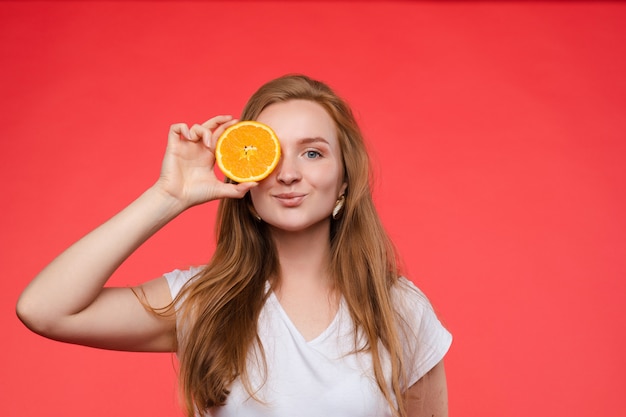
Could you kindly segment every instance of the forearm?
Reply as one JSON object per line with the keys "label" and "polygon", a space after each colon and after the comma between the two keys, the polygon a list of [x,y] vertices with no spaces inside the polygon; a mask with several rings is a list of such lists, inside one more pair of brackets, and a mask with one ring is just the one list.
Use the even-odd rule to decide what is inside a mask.
{"label": "forearm", "polygon": [[156,186],[149,189],[136,200],[115,216],[88,234],[70,247],[43,269],[24,291],[20,298],[17,308],[20,317],[31,326],[38,324],[29,322],[41,320],[53,321],[78,313],[87,307],[97,298],[106,282],[120,264],[152,235],[182,211],[183,207],[178,201],[160,190]]}

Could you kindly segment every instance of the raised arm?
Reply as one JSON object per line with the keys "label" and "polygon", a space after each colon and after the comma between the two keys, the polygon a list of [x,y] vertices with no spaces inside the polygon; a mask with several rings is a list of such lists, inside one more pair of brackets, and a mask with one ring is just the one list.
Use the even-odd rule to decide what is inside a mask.
{"label": "raised arm", "polygon": [[[109,349],[141,351],[172,351],[175,347],[175,320],[149,313],[130,288],[102,288],[120,264],[154,233],[189,207],[220,198],[241,198],[254,184],[225,184],[216,178],[213,169],[214,161],[213,148],[216,139],[223,130],[234,122],[230,116],[218,116],[201,125],[195,125],[190,129],[184,124],[171,125],[168,142],[159,180],[136,200],[119,213],[71,246],[41,271],[22,293],[17,304],[17,314],[27,327],[44,336],[61,341]],[[165,279],[161,277],[143,284],[137,291],[150,306],[157,308],[169,305],[171,298]]]}

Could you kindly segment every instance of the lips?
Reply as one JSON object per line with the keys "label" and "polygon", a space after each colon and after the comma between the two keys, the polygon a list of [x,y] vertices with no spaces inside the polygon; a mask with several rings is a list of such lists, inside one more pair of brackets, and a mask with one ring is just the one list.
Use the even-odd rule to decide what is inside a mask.
{"label": "lips", "polygon": [[295,207],[301,204],[307,194],[290,192],[291,193],[282,193],[273,195],[274,198],[285,207]]}

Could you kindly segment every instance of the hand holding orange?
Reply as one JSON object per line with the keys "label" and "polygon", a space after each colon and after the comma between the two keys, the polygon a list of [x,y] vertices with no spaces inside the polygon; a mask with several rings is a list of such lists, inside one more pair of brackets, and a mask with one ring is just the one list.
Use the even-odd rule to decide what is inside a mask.
{"label": "hand holding orange", "polygon": [[281,154],[280,144],[276,135],[269,126],[255,121],[241,121],[227,128],[219,137],[216,144],[215,155],[218,166],[225,176],[238,183],[259,181],[267,177],[277,165]]}

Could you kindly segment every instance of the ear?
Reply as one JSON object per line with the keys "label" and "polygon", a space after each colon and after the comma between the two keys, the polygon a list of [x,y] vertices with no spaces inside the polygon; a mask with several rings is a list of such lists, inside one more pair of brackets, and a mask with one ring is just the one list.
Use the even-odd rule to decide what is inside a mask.
{"label": "ear", "polygon": [[340,188],[339,196],[344,195],[346,190],[348,186],[348,184],[347,182],[343,182]]}

